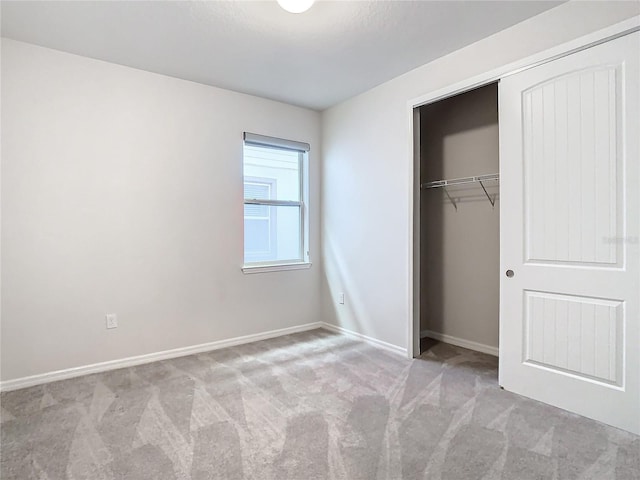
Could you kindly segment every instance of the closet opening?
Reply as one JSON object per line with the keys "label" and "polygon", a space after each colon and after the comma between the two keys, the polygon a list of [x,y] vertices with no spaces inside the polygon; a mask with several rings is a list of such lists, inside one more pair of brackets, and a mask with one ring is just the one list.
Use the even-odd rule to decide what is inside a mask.
{"label": "closet opening", "polygon": [[419,225],[419,281],[414,302],[419,302],[419,316],[413,320],[419,322],[420,342],[419,354],[424,354],[438,341],[497,356],[499,335],[500,238],[498,83],[496,82],[454,96],[418,107],[413,112],[420,120],[416,122],[416,176],[419,180],[419,202],[416,194],[416,221]]}

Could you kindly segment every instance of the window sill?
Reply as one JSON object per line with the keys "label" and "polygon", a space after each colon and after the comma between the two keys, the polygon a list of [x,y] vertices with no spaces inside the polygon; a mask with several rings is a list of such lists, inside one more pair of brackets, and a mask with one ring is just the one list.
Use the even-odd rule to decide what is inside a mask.
{"label": "window sill", "polygon": [[269,265],[246,265],[242,267],[243,273],[248,274],[263,273],[281,271],[294,270],[309,269],[313,264],[309,262],[298,262],[296,263],[281,264]]}

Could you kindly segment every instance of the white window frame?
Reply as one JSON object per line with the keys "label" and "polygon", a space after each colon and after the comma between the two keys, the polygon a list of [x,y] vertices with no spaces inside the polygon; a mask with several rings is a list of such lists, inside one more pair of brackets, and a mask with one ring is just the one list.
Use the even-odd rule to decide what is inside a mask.
{"label": "white window frame", "polygon": [[[247,273],[257,273],[311,268],[308,240],[309,236],[308,209],[308,159],[309,145],[305,143],[253,134],[245,132],[243,146],[250,145],[273,149],[296,151],[298,152],[300,190],[299,200],[278,200],[250,199],[244,198],[244,205],[248,205],[298,207],[300,212],[300,257],[296,259],[280,260],[257,262],[245,262],[243,249],[243,263],[242,272]],[[245,180],[250,181],[255,177],[247,177],[243,176],[243,191]],[[244,151],[243,153],[243,168],[244,166]]]}

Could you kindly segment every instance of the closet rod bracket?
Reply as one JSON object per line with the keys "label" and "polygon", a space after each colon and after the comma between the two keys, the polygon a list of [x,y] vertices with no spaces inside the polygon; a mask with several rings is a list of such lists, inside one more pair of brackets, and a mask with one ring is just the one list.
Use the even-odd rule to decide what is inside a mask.
{"label": "closet rod bracket", "polygon": [[492,206],[493,207],[495,207],[495,197],[496,196],[492,197],[488,194],[487,190],[484,185],[482,180],[480,179],[478,179],[478,181],[482,188],[484,192]]}

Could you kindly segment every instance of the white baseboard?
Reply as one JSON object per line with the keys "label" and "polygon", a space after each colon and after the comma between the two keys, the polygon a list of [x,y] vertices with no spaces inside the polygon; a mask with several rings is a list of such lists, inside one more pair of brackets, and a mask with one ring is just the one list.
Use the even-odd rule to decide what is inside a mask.
{"label": "white baseboard", "polygon": [[0,382],[0,391],[9,391],[72,378],[80,376],[128,367],[195,354],[258,341],[295,333],[321,328],[326,328],[324,322],[315,322],[302,325],[275,330],[202,344],[136,356],[50,372]]}
{"label": "white baseboard", "polygon": [[377,347],[387,350],[400,355],[407,356],[407,349],[361,334],[345,328],[324,322],[321,322],[324,329],[342,334],[365,341],[366,342]]}
{"label": "white baseboard", "polygon": [[321,328],[362,340],[377,347],[406,356],[408,351],[404,348],[325,322],[315,322],[302,325],[275,330],[223,340],[136,356],[50,372],[0,382],[0,391],[10,391],[91,374],[135,366],[153,362],[201,353],[254,342],[305,331]]}
{"label": "white baseboard", "polygon": [[420,332],[420,338],[431,338],[446,343],[484,353],[495,356],[499,356],[499,348],[487,345],[440,333],[428,330],[424,330]]}

